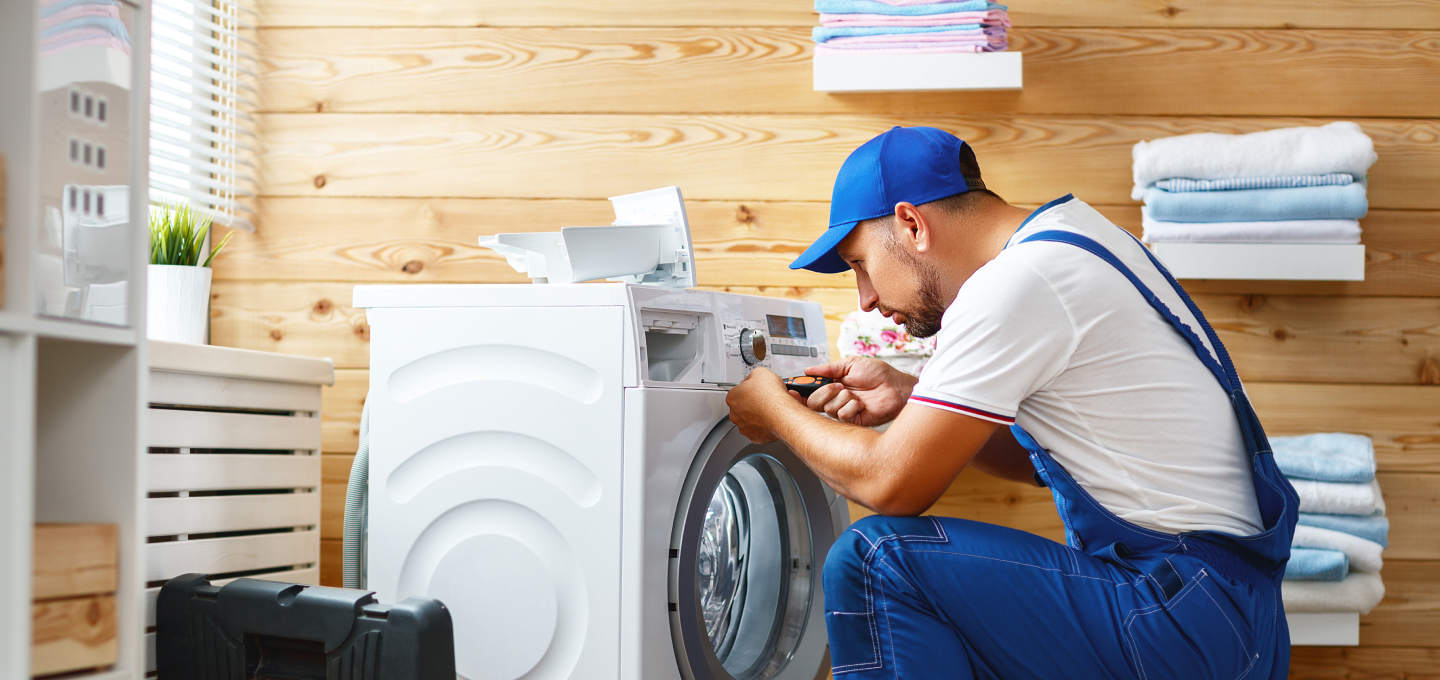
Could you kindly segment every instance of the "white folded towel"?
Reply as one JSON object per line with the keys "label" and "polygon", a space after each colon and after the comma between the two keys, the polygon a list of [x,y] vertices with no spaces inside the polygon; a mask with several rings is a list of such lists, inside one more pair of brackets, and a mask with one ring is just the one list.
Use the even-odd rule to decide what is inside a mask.
{"label": "white folded towel", "polygon": [[1346,533],[1312,526],[1296,525],[1292,542],[1292,547],[1333,550],[1343,552],[1349,560],[1351,572],[1375,573],[1380,571],[1383,565],[1382,552],[1384,548],[1380,544]]}
{"label": "white folded towel", "polygon": [[1361,228],[1358,220],[1347,219],[1195,223],[1170,222],[1151,219],[1146,209],[1142,207],[1143,242],[1148,243],[1298,243],[1321,244],[1358,244],[1361,240]]}
{"label": "white folded towel", "polygon": [[1282,581],[1282,598],[1286,612],[1358,612],[1366,615],[1384,598],[1385,589],[1379,574],[1351,573],[1344,580],[1336,582],[1308,581]]}
{"label": "white folded towel", "polygon": [[1372,141],[1356,123],[1341,121],[1318,127],[1298,127],[1277,129],[1243,135],[1200,133],[1139,142],[1133,148],[1133,200],[1141,200],[1146,189],[1159,180],[1175,178],[1204,179],[1345,173],[1361,179],[1377,158]]}
{"label": "white folded towel", "polygon": [[1311,480],[1289,479],[1300,498],[1299,512],[1350,515],[1372,515],[1377,508],[1383,507],[1379,485],[1375,480],[1367,484],[1320,482]]}

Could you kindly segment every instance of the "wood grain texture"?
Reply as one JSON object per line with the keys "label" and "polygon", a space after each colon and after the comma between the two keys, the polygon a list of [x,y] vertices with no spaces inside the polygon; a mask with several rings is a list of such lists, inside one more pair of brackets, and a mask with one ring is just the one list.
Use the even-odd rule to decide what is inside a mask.
{"label": "wood grain texture", "polygon": [[[608,223],[613,216],[608,200],[272,197],[259,200],[256,233],[238,232],[214,264],[215,279],[455,283],[526,281],[491,250],[475,245],[479,235],[506,232],[555,230],[562,226]],[[788,263],[828,225],[828,203],[779,201],[686,201],[701,284],[714,286],[735,285],[853,287],[852,275],[823,275],[788,269]],[[1188,292],[1277,295],[1440,296],[1440,211],[1373,210],[1362,222],[1368,262],[1364,282],[1231,281],[1185,281]],[[1097,210],[1138,237],[1142,232],[1139,206],[1097,205]]]}
{"label": "wood grain texture", "polygon": [[1018,24],[1010,33],[1010,49],[1025,53],[1025,89],[1015,92],[926,92],[837,95],[813,91],[811,28],[444,28],[275,30],[262,32],[261,49],[268,67],[260,84],[262,110],[298,112],[615,113],[942,113],[1329,116],[1425,117],[1440,109],[1440,33],[1425,31],[1146,29],[1042,29]]}
{"label": "wood grain texture", "polygon": [[322,391],[322,451],[326,454],[352,454],[358,450],[358,436],[364,405],[369,389],[369,369],[336,369],[335,374],[335,383]]}
{"label": "wood grain texture", "polygon": [[[355,454],[330,454],[322,457],[323,465],[323,472],[321,492],[321,540],[336,539],[343,539],[343,529],[346,495],[350,472]],[[322,550],[322,563],[324,558]]]}
{"label": "wood grain texture", "polygon": [[[604,200],[412,199],[269,198],[259,201],[256,233],[238,232],[215,264],[215,279],[256,280],[314,280],[409,283],[528,283],[528,278],[512,269],[498,253],[477,245],[478,236],[506,232],[553,231],[563,226],[608,224],[615,218],[610,203]],[[788,265],[828,225],[828,203],[686,201],[698,273],[701,285],[854,286],[853,274],[825,275],[788,269]]]}
{"label": "wood grain texture", "polygon": [[[808,26],[817,23],[812,2],[805,0],[742,0],[721,4],[692,0],[592,0],[577,3],[566,0],[362,0],[348,3],[341,0],[255,0],[262,26],[464,26]],[[1034,0],[1011,6],[1010,13],[1017,26],[1075,27],[1084,26],[1175,28],[1414,28],[1440,28],[1440,10],[1431,0],[1305,0],[1258,3],[1241,0],[1112,0],[1102,3],[1077,3],[1072,0]]]}
{"label": "wood grain texture", "polygon": [[1297,435],[1328,431],[1361,434],[1371,437],[1374,443],[1379,469],[1384,472],[1401,473],[1419,472],[1440,473],[1440,387],[1429,386],[1268,383],[1250,381],[1246,383],[1246,389],[1269,436]]}
{"label": "wood grain texture", "polygon": [[42,523],[34,525],[33,562],[31,597],[35,600],[45,600],[115,592],[118,588],[119,538],[118,525],[97,523],[75,524]]}
{"label": "wood grain texture", "polygon": [[1192,296],[1233,357],[1238,372],[1246,380],[1285,382],[1433,384],[1439,380],[1431,367],[1440,355],[1440,298],[1373,298],[1297,296],[1229,296],[1204,294]]}
{"label": "wood grain texture", "polygon": [[43,601],[32,604],[32,622],[31,673],[38,676],[107,666],[116,663],[119,649],[115,595],[92,595],[84,597]]}
{"label": "wood grain texture", "polygon": [[338,539],[321,539],[320,574],[320,585],[336,587],[343,587],[344,580],[343,575],[343,542]]}
{"label": "wood grain texture", "polygon": [[1440,562],[1388,560],[1381,573],[1386,589],[1385,597],[1370,614],[1360,618],[1360,643],[1362,647],[1437,647],[1435,620],[1440,620]]}
{"label": "wood grain texture", "polygon": [[[257,116],[267,150],[259,159],[267,196],[537,198],[603,198],[659,186],[679,185],[691,200],[829,200],[836,170],[851,151],[893,125],[930,125],[948,130],[974,144],[989,186],[1014,203],[1042,204],[1069,192],[1093,204],[1131,205],[1131,147],[1140,140],[1206,131],[1237,133],[1326,122],[1311,118],[1205,118],[831,115],[822,117],[777,115],[685,116],[672,115],[270,114]],[[1374,140],[1380,159],[1370,172],[1369,204],[1376,209],[1440,209],[1440,143],[1440,120],[1357,120]]]}
{"label": "wood grain texture", "polygon": [[1289,678],[1294,680],[1440,680],[1440,648],[1430,647],[1405,648],[1391,647],[1293,647],[1291,651],[1291,668]]}

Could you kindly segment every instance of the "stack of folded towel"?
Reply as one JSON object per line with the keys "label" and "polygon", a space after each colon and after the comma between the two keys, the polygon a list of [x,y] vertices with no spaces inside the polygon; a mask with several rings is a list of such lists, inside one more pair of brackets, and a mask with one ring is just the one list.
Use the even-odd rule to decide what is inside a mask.
{"label": "stack of folded towel", "polygon": [[820,14],[821,26],[813,29],[813,39],[817,44],[817,53],[969,53],[1003,51],[1008,47],[1007,29],[1010,25],[1006,7],[983,0],[816,0],[815,7]]}
{"label": "stack of folded towel", "polygon": [[1270,439],[1276,462],[1300,495],[1300,517],[1292,545],[1292,555],[1284,577],[1283,598],[1287,612],[1369,612],[1385,594],[1379,574],[1382,566],[1382,552],[1388,545],[1388,522],[1376,477],[1373,445],[1369,437],[1339,433],[1324,433],[1295,437],[1277,437]]}
{"label": "stack of folded towel", "polygon": [[41,0],[40,42],[39,49],[42,55],[51,56],[75,48],[90,45],[99,45],[112,48],[124,54],[130,54],[130,37],[119,13],[121,3],[117,0]]}
{"label": "stack of folded towel", "polygon": [[1320,127],[1285,128],[1242,135],[1203,133],[1138,142],[1133,149],[1134,199],[1146,202],[1142,211],[1145,242],[1276,243],[1359,244],[1360,238],[1359,219],[1367,213],[1366,173],[1376,159],[1372,140],[1353,122],[1336,122]]}

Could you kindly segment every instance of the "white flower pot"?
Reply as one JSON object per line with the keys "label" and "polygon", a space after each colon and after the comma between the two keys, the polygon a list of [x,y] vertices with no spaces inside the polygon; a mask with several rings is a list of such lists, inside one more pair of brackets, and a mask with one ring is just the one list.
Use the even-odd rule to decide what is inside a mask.
{"label": "white flower pot", "polygon": [[204,345],[208,318],[208,304],[213,270],[208,267],[173,265],[148,265],[147,316],[147,335],[150,339]]}

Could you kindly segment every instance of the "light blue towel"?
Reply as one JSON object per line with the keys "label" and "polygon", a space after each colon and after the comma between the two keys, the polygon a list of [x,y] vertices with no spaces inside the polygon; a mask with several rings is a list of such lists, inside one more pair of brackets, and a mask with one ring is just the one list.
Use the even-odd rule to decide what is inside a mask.
{"label": "light blue towel", "polygon": [[1367,483],[1375,479],[1376,461],[1372,440],[1367,436],[1344,433],[1319,433],[1310,435],[1287,437],[1270,437],[1270,442],[1276,463],[1287,477],[1337,483]]}
{"label": "light blue towel", "polygon": [[1341,532],[1374,542],[1388,549],[1388,539],[1389,521],[1380,510],[1374,515],[1364,516],[1311,513],[1299,513],[1299,524]]}
{"label": "light blue towel", "polygon": [[[853,27],[829,27],[817,26],[812,28],[812,41],[822,43],[834,38],[841,37],[883,35],[895,35],[921,33],[954,33],[958,36],[973,37],[977,40],[983,40],[992,31],[985,31],[980,24],[968,24],[930,27],[881,27],[875,26]],[[1001,27],[991,27],[1003,33],[1005,29]]]}
{"label": "light blue towel", "polygon": [[67,31],[84,28],[98,28],[106,31],[115,36],[123,42],[129,44],[129,35],[124,23],[110,17],[95,17],[80,17],[68,20],[40,32],[40,37],[45,38],[59,34]]}
{"label": "light blue towel", "polygon": [[917,16],[996,9],[1009,10],[1006,6],[982,0],[969,0],[962,2],[896,6],[870,0],[815,0],[815,11],[822,14],[844,14],[848,13],[879,14],[901,16]]}
{"label": "light blue towel", "polygon": [[1354,179],[1352,175],[1341,173],[1331,173],[1320,175],[1296,175],[1261,177],[1248,177],[1210,180],[1179,178],[1167,179],[1156,182],[1155,186],[1165,191],[1177,193],[1182,192],[1240,190],[1274,188],[1291,188],[1313,186],[1341,186],[1353,183]]}
{"label": "light blue towel", "polygon": [[1368,208],[1365,183],[1357,182],[1348,185],[1269,189],[1177,193],[1167,192],[1153,187],[1144,192],[1148,215],[1154,220],[1193,223],[1303,220],[1318,219],[1357,219],[1365,216]]}
{"label": "light blue towel", "polygon": [[1348,558],[1343,552],[1331,550],[1299,548],[1292,548],[1290,557],[1283,579],[1293,581],[1342,581],[1349,570]]}

